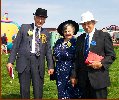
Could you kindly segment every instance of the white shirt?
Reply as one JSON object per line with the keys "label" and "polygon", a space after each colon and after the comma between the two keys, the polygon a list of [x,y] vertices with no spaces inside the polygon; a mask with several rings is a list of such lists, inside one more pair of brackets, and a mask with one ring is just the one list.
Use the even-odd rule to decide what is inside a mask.
{"label": "white shirt", "polygon": [[90,45],[95,31],[95,26],[91,33],[86,33],[86,35],[89,34],[89,47],[90,49]]}
{"label": "white shirt", "polygon": [[[32,44],[32,49],[31,53],[35,53],[35,32],[37,27],[34,25],[33,35]],[[38,32],[38,33],[40,37],[41,28],[37,28],[39,29]]]}

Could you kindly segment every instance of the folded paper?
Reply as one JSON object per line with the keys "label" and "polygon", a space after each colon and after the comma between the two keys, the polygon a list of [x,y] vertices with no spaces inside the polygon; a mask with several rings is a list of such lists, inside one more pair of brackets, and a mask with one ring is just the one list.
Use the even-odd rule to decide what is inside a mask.
{"label": "folded paper", "polygon": [[86,64],[91,64],[95,61],[101,61],[104,57],[92,52],[89,52],[87,59],[85,61]]}
{"label": "folded paper", "polygon": [[10,77],[14,79],[14,77],[13,68],[11,66],[9,72]]}

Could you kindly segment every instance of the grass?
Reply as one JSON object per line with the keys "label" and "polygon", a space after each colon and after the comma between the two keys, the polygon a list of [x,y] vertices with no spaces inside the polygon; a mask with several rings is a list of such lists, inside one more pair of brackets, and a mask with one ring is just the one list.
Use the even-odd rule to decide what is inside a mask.
{"label": "grass", "polygon": [[110,74],[111,84],[109,88],[108,89],[108,98],[114,98],[112,99],[117,98],[119,98],[119,47],[115,47],[116,56],[117,58],[113,64],[111,65],[110,70]]}
{"label": "grass", "polygon": [[[15,79],[12,80],[9,76],[7,71],[6,66],[8,58],[8,55],[2,54],[1,57],[1,83],[2,81],[1,86],[2,86],[1,89],[2,87],[1,91],[2,89],[1,94],[3,99],[9,98],[11,99],[16,98],[16,99],[20,98],[19,85],[19,83],[17,73],[14,68]],[[119,59],[119,47],[115,47],[115,51],[117,56],[117,58],[113,64],[112,64],[110,68],[110,73],[111,85],[112,86],[108,87],[108,99],[114,99],[119,98],[119,61],[118,63]],[[50,99],[52,98],[57,99],[57,90],[55,81],[50,81],[49,76],[47,73],[47,66],[46,68],[45,77],[44,84],[43,99]],[[33,98],[33,94],[32,87],[30,87],[31,97],[32,98]],[[11,80],[12,82],[12,83],[10,82]]]}
{"label": "grass", "polygon": [[[14,72],[15,78],[13,79],[10,78],[7,71],[6,66],[8,58],[8,55],[3,54],[2,56],[1,54],[1,66],[2,64],[1,69],[1,83],[2,81],[1,85],[2,87],[1,91],[2,90],[1,92],[2,98],[6,99],[11,98],[9,99],[17,98],[15,99],[20,98],[20,93],[19,89],[20,91],[19,84],[18,75],[17,70],[16,72],[14,68]],[[56,83],[55,81],[50,81],[49,75],[47,73],[47,69],[46,67],[45,76],[44,85],[43,98],[49,99],[52,98],[57,98],[57,94]],[[33,98],[33,94],[32,85],[30,88],[30,92],[31,98]],[[10,82],[11,80],[12,82],[12,83]],[[15,66],[14,67],[15,69]]]}

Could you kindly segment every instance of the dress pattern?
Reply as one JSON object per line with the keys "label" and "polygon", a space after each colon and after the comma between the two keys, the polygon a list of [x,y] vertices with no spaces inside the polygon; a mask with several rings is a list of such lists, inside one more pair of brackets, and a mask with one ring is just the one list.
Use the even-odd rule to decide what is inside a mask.
{"label": "dress pattern", "polygon": [[58,92],[58,98],[61,99],[69,99],[73,98],[73,99],[82,97],[80,96],[80,92],[79,88],[75,87],[72,87],[70,80],[71,70],[72,72],[73,64],[75,59],[74,58],[75,53],[76,39],[74,38],[70,39],[68,42],[64,43],[64,38],[60,38],[62,39],[58,39],[54,47],[53,55],[55,56],[56,62],[56,81]]}

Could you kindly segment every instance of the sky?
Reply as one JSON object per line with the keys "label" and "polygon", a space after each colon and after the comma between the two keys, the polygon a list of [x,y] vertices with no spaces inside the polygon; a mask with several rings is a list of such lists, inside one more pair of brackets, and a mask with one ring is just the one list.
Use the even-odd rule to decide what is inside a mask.
{"label": "sky", "polygon": [[108,26],[113,25],[118,25],[119,27],[119,0],[1,0],[1,16],[3,16],[6,11],[8,13],[8,17],[15,22],[17,22],[19,25],[24,24],[29,24],[34,22],[34,19],[33,12],[34,14],[37,8],[42,8],[47,10],[48,19],[47,17],[46,22],[43,26],[43,27],[50,28],[56,28],[63,22],[67,20],[73,20],[77,22],[78,24],[81,20],[81,14],[87,11],[89,11],[93,13],[95,19],[99,21],[98,22],[96,25],[97,29],[101,29]]}

